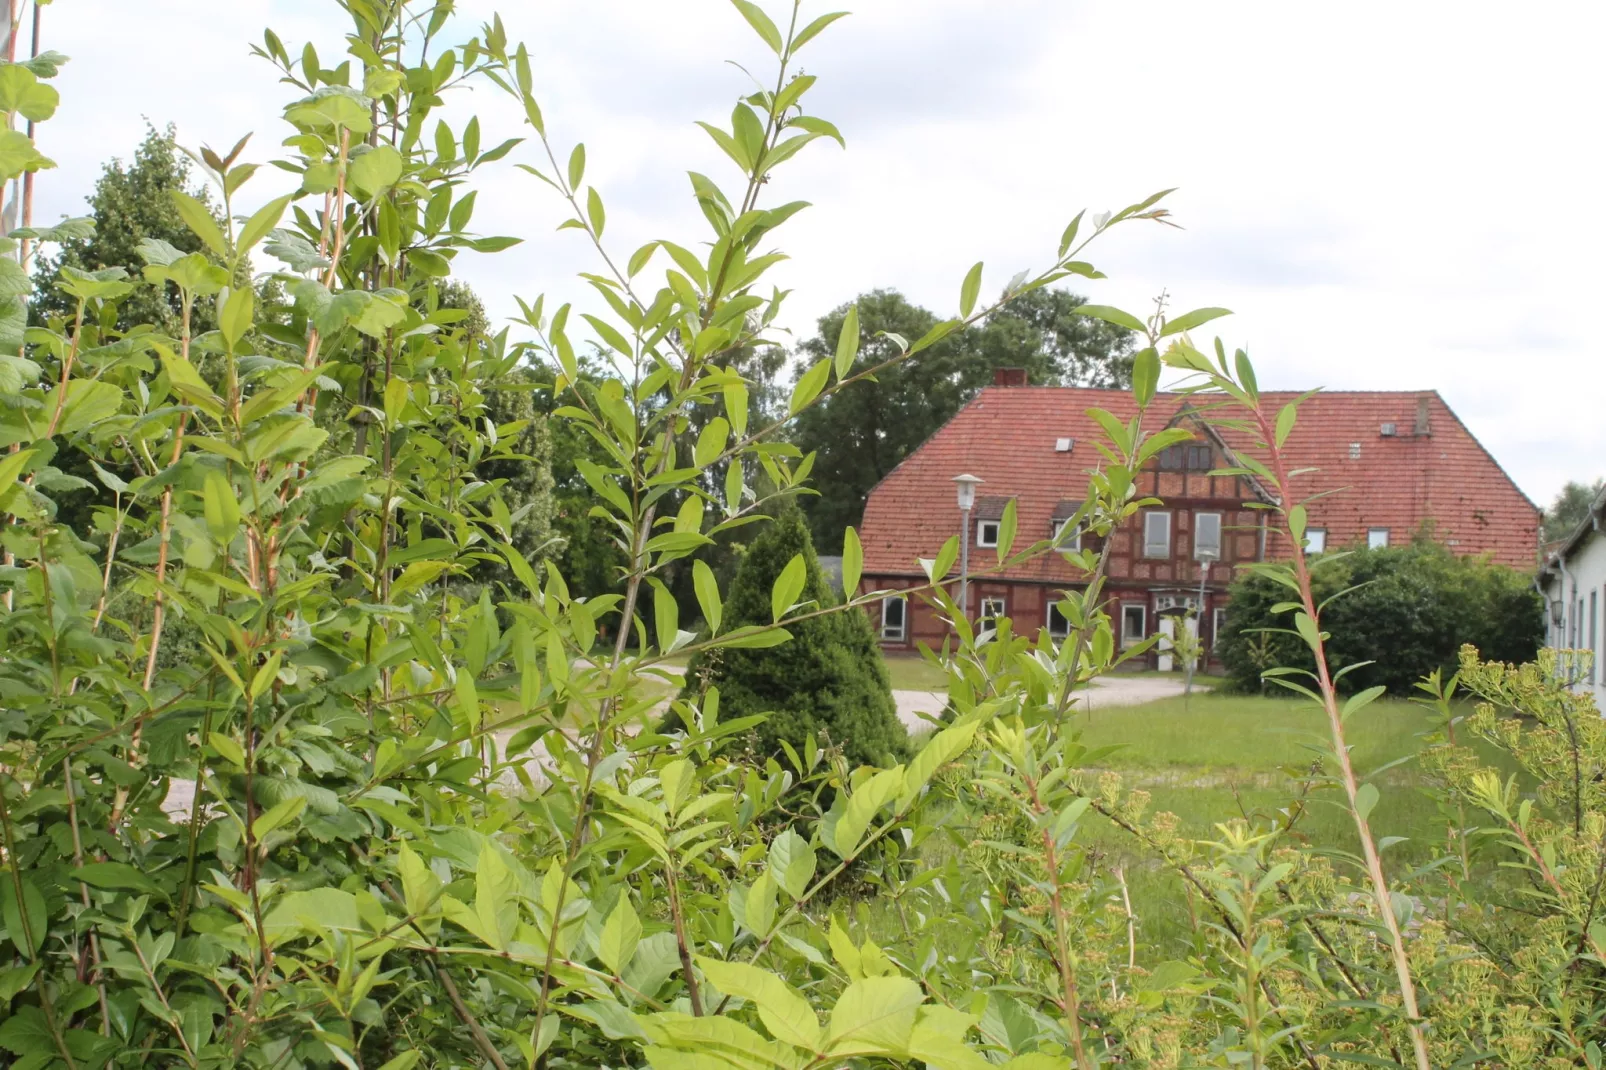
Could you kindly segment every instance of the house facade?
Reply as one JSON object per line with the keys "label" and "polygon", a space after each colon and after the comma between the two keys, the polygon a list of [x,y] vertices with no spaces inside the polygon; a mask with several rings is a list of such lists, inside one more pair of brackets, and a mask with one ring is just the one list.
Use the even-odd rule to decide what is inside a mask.
{"label": "house facade", "polygon": [[1587,652],[1587,656],[1563,658],[1559,669],[1575,691],[1591,694],[1598,710],[1606,712],[1606,665],[1601,664],[1603,647],[1606,643],[1606,531],[1606,491],[1593,500],[1587,518],[1546,561],[1538,576],[1547,607],[1547,646],[1558,650]]}
{"label": "house facade", "polygon": [[[1080,507],[1090,472],[1103,460],[1093,443],[1103,435],[1088,409],[1104,409],[1124,422],[1137,414],[1134,398],[1126,391],[995,384],[986,388],[870,492],[860,533],[865,559],[861,591],[919,587],[926,582],[917,559],[930,558],[963,526],[953,478],[966,473],[980,478],[970,519],[969,616],[1009,616],[1017,632],[1042,628],[1063,635],[1066,625],[1052,605],[1089,578],[1055,552],[995,574],[998,522],[1011,499],[1016,503],[1018,548],[1049,537]],[[1308,397],[1285,447],[1301,498],[1322,495],[1308,505],[1310,549],[1407,542],[1425,529],[1460,554],[1480,554],[1517,568],[1537,564],[1539,512],[1435,392],[1330,392]],[[1209,651],[1224,619],[1228,587],[1243,563],[1288,556],[1287,540],[1269,526],[1266,491],[1248,479],[1210,474],[1230,465],[1235,450],[1252,450],[1245,438],[1207,428],[1188,395],[1160,394],[1146,416],[1146,427],[1182,426],[1196,437],[1153,458],[1139,477],[1138,494],[1161,499],[1110,534],[1106,605],[1123,647],[1186,627]],[[918,598],[894,595],[882,600],[874,617],[884,647],[894,650],[941,644],[949,627],[934,608]],[[1148,655],[1150,667],[1171,668],[1164,642]],[[1297,395],[1264,393],[1272,412]]]}

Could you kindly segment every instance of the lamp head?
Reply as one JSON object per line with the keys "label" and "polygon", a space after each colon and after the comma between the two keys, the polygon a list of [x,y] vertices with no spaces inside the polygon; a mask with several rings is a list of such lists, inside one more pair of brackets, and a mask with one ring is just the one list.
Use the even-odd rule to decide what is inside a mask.
{"label": "lamp head", "polygon": [[957,488],[957,497],[959,508],[963,511],[968,511],[974,506],[976,486],[984,481],[979,477],[969,474],[962,474],[952,478]]}

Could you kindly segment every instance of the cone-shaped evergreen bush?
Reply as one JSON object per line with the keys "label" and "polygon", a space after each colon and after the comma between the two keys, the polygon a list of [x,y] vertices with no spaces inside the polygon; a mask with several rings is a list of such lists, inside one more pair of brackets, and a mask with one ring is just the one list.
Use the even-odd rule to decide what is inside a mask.
{"label": "cone-shaped evergreen bush", "polygon": [[[688,667],[684,697],[696,697],[708,684],[720,688],[720,720],[755,714],[769,715],[757,730],[762,748],[779,756],[781,739],[800,749],[811,732],[819,742],[841,746],[851,763],[897,761],[907,751],[907,734],[897,716],[888,674],[866,615],[859,611],[823,615],[787,625],[792,640],[766,649],[728,649],[694,656]],[[723,629],[772,623],[771,590],[778,576],[795,555],[803,555],[807,579],[799,601],[828,605],[836,600],[821,570],[802,514],[794,506],[770,523],[747,549],[725,602]],[[679,724],[673,713],[668,728]]]}

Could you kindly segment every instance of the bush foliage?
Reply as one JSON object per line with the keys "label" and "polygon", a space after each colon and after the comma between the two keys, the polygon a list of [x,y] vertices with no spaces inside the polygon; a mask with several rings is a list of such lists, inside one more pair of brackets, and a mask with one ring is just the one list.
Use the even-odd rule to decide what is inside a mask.
{"label": "bush foliage", "polygon": [[[791,641],[766,648],[713,650],[697,654],[688,665],[682,699],[698,699],[717,686],[720,717],[766,716],[755,730],[761,755],[783,757],[782,741],[797,755],[817,745],[835,746],[854,764],[890,764],[907,753],[907,734],[898,717],[891,692],[889,676],[867,616],[862,612],[837,612],[808,617],[789,627]],[[788,571],[803,584],[795,603],[809,611],[830,608],[837,602],[820,568],[803,514],[795,507],[786,509],[746,549],[723,607],[726,625],[765,625],[774,619],[772,593]]]}
{"label": "bush foliage", "polygon": [[[1507,567],[1453,554],[1446,546],[1421,537],[1407,546],[1357,549],[1332,554],[1313,577],[1320,601],[1331,599],[1323,614],[1324,627],[1333,634],[1326,646],[1337,666],[1357,666],[1343,678],[1346,689],[1360,690],[1379,685],[1398,695],[1410,695],[1419,681],[1433,673],[1453,673],[1461,646],[1470,645],[1494,660],[1519,664],[1534,659],[1544,636],[1543,602],[1533,589],[1531,577]],[[1287,589],[1269,577],[1252,573],[1235,582],[1217,653],[1237,689],[1258,691],[1265,685],[1261,673],[1274,666],[1313,668],[1313,657],[1299,636],[1287,630],[1288,614],[1275,608],[1287,602]]]}
{"label": "bush foliage", "polygon": [[[475,1067],[811,1070],[889,1065],[957,1070],[1232,1066],[1599,1067],[1606,1033],[1606,730],[1590,701],[1556,687],[1548,660],[1518,669],[1463,656],[1460,683],[1483,701],[1467,720],[1449,684],[1430,689],[1444,732],[1428,753],[1447,835],[1435,864],[1406,869],[1370,831],[1383,770],[1356,769],[1345,727],[1381,689],[1339,700],[1308,561],[1256,565],[1287,588],[1312,669],[1290,675],[1329,726],[1326,753],[1271,820],[1224,813],[1216,839],[1189,840],[1077,740],[1074,697],[1120,658],[1103,604],[1104,557],[1071,551],[1089,581],[1060,602],[1070,636],[972,628],[947,592],[958,540],[944,546],[915,590],[951,620],[950,719],[900,765],[854,766],[840,742],[780,759],[731,747],[756,721],[717,715],[711,690],[680,700],[681,732],[652,731],[653,681],[671,657],[783,647],[824,616],[858,617],[876,591],[824,608],[805,598],[812,570],[783,568],[754,624],[727,620],[719,585],[692,565],[706,628],[685,631],[663,576],[797,492],[810,462],[751,416],[748,385],[725,358],[766,340],[784,293],[769,285],[773,242],[804,205],[769,203],[772,171],[837,129],[807,110],[797,55],[836,20],[738,3],[775,88],[743,88],[729,126],[706,127],[740,177],[691,176],[708,239],[613,249],[603,194],[586,182],[585,147],[554,144],[535,90],[537,64],[493,21],[453,46],[450,2],[329,0],[348,36],[338,63],[267,34],[257,49],[290,87],[286,168],[302,180],[289,196],[249,206],[245,146],[200,153],[223,214],[179,192],[173,203],[208,255],[147,245],[142,271],[60,269],[73,316],[22,335],[29,255],[86,225],[28,229],[4,239],[0,420],[0,954],[0,1052],[12,1067],[356,1068]],[[1111,417],[1075,524],[1105,536],[1153,503],[1134,494],[1135,473],[1188,431],[1144,424],[1164,362],[1262,443],[1248,461],[1285,504],[1273,516],[1296,543],[1304,525],[1278,446],[1299,413],[1263,410],[1247,354],[1201,353],[1186,338],[1223,309],[1150,318],[1089,304],[1081,312],[1144,333],[1131,366],[1138,416]],[[475,172],[516,152],[597,255],[592,316],[532,300],[520,316],[527,343],[473,331],[439,293],[462,251],[495,252],[514,240],[473,229]],[[517,454],[515,428],[495,426],[488,392],[527,359],[555,368],[553,420],[598,446],[575,464],[624,566],[617,591],[577,597],[551,559],[535,570],[513,544],[517,521],[488,465]],[[1083,833],[1099,821],[1184,882],[1194,919],[1186,947],[1152,946],[1123,897],[1123,876]],[[50,165],[17,126],[50,120],[58,56],[0,68],[6,119],[0,181]],[[1114,228],[1167,215],[1158,196],[1065,227],[1043,271],[1015,276],[998,303],[1071,277],[1100,278],[1086,250]],[[785,403],[788,417],[869,379],[847,329],[838,348],[809,366]],[[508,94],[523,115],[527,143],[440,111],[464,83]],[[283,320],[258,317],[254,287],[230,285],[253,249],[276,259],[293,311]],[[113,500],[80,525],[57,512],[69,455],[83,455]],[[960,283],[957,314],[887,357],[902,363],[982,317],[980,263]],[[1354,827],[1357,853],[1317,852],[1301,839],[1301,814],[1335,804]],[[119,307],[143,287],[178,296],[179,322],[119,326]],[[1016,546],[1012,510],[1000,525],[999,568],[1059,550],[1045,542]],[[1482,766],[1469,734],[1505,750],[1522,780]],[[512,578],[467,597],[464,579],[499,558]],[[853,530],[844,532],[844,590],[856,591],[863,559]],[[582,375],[576,342],[606,346],[599,373]],[[164,653],[181,621],[193,655]],[[194,334],[196,305],[215,316],[217,331]]]}

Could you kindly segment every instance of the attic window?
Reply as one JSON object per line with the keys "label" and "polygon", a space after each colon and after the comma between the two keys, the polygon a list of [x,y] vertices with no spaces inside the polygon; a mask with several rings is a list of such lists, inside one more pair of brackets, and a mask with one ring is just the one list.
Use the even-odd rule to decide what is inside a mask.
{"label": "attic window", "polygon": [[1179,445],[1168,447],[1160,452],[1159,467],[1164,470],[1178,470],[1185,469],[1199,471],[1206,471],[1213,467],[1213,458],[1211,448],[1207,445]]}
{"label": "attic window", "polygon": [[1398,433],[1397,424],[1393,422],[1384,422],[1380,428],[1380,437],[1395,437]]}
{"label": "attic window", "polygon": [[1353,442],[1349,444],[1349,459],[1354,460],[1359,460],[1361,456],[1361,444],[1358,442]]}
{"label": "attic window", "polygon": [[1060,453],[1070,453],[1074,447],[1075,439],[1071,437],[1058,437],[1055,442],[1055,452]]}

